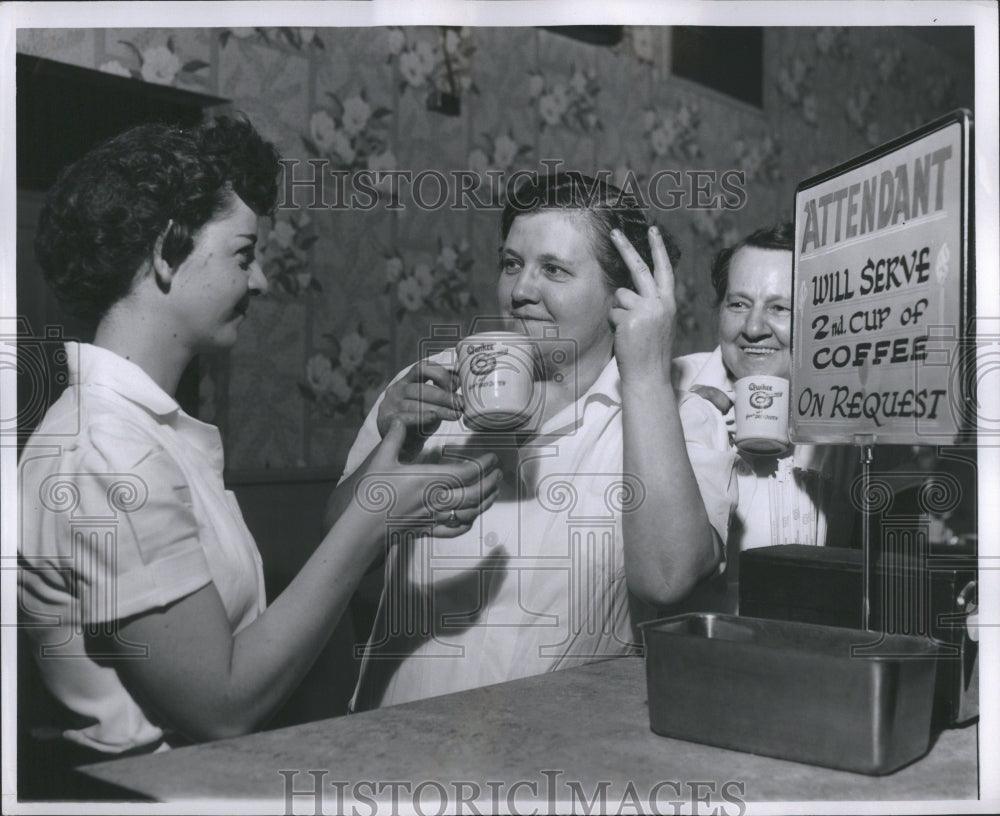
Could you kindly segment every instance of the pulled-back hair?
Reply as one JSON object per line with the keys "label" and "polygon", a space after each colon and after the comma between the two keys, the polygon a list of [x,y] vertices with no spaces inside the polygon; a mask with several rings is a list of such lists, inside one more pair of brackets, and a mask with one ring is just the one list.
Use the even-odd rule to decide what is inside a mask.
{"label": "pulled-back hair", "polygon": [[104,142],[61,171],[41,213],[34,248],[47,280],[65,310],[96,322],[130,290],[137,271],[151,255],[159,235],[170,225],[162,246],[162,256],[172,267],[181,263],[192,250],[196,233],[210,220],[227,209],[234,193],[259,216],[272,212],[277,196],[278,155],[273,145],[263,139],[246,119],[221,117],[187,129],[165,124],[142,124]]}
{"label": "pulled-back hair", "polygon": [[721,303],[725,296],[728,286],[729,269],[732,259],[738,251],[746,247],[787,251],[794,251],[794,227],[792,222],[788,221],[760,228],[753,232],[731,247],[724,248],[716,256],[711,267],[711,280],[716,293],[717,303]]}
{"label": "pulled-back hair", "polygon": [[[501,221],[501,238],[505,241],[516,217],[545,210],[561,209],[585,213],[595,256],[604,272],[609,288],[634,288],[630,271],[611,238],[612,229],[618,228],[637,250],[651,272],[653,264],[648,235],[649,224],[644,213],[626,193],[603,178],[594,179],[573,170],[546,174],[528,174],[508,195]],[[672,236],[661,228],[661,233],[671,264],[676,266],[681,253]]]}

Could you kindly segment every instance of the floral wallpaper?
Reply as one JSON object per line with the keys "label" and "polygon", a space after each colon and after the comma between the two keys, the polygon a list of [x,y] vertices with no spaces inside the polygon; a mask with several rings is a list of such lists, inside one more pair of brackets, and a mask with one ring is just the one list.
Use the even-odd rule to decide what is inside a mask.
{"label": "floral wallpaper", "polygon": [[[734,170],[743,172],[745,199],[739,207],[691,207],[691,192],[676,206],[652,209],[650,216],[675,235],[684,255],[677,271],[681,353],[712,348],[715,326],[708,268],[715,251],[758,226],[791,216],[790,205],[797,182],[959,106],[972,107],[972,65],[901,28],[768,28],[764,34],[764,104],[761,110],[669,74],[666,27],[628,27],[617,47],[588,45],[548,31],[525,28],[416,28],[344,29],[279,28],[96,30],[19,30],[17,50],[149,82],[205,92],[229,99],[296,165],[295,179],[309,178],[312,160],[330,174],[323,198],[334,199],[363,170],[407,170],[433,179],[471,170],[471,194],[490,203],[498,180],[553,159],[585,172],[609,171],[619,183],[642,186],[661,171]],[[374,183],[357,205],[309,206],[309,188],[296,187],[297,208],[281,209],[268,229],[263,254],[271,292],[256,302],[231,354],[202,366],[201,413],[223,430],[230,469],[340,467],[365,412],[390,376],[415,360],[436,327],[466,329],[475,314],[492,312],[500,211],[494,207],[414,206],[411,195]],[[433,182],[421,187],[426,199],[437,196]]]}

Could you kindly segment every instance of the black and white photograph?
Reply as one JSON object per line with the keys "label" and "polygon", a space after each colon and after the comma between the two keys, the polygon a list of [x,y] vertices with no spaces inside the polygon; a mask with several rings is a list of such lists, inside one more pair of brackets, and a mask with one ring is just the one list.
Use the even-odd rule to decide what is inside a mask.
{"label": "black and white photograph", "polygon": [[2,469],[2,795],[3,813],[524,814],[996,813],[1000,804],[1000,141],[998,137],[998,6],[977,0],[585,2],[490,0],[274,2],[11,2],[0,5],[0,465]]}

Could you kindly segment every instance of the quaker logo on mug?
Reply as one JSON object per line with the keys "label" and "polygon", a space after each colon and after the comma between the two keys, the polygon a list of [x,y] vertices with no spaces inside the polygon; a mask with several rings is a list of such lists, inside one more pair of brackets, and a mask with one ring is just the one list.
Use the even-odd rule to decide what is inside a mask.
{"label": "quaker logo on mug", "polygon": [[786,378],[763,375],[753,375],[737,380],[734,384],[736,419],[735,443],[740,450],[755,455],[779,455],[790,447],[787,429],[788,417],[789,383]]}
{"label": "quaker logo on mug", "polygon": [[476,376],[484,376],[492,372],[496,366],[496,356],[489,354],[480,354],[473,357],[470,362],[470,371]]}
{"label": "quaker logo on mug", "polygon": [[485,431],[507,431],[522,427],[533,415],[541,394],[534,389],[536,345],[524,334],[498,331],[475,334],[460,341],[457,347],[458,371],[464,398],[463,418],[468,427]]}

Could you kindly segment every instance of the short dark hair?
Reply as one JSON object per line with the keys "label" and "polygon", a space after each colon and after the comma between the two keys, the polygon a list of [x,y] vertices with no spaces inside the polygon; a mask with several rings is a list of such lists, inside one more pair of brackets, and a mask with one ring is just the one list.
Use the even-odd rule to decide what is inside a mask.
{"label": "short dark hair", "polygon": [[745,247],[789,251],[794,250],[794,228],[792,222],[788,221],[760,228],[753,232],[731,247],[724,248],[716,256],[711,267],[711,280],[716,293],[717,303],[721,303],[725,296],[728,285],[729,269],[732,259],[738,251]]}
{"label": "short dark hair", "polygon": [[[650,224],[636,202],[620,189],[603,178],[594,178],[575,171],[563,171],[545,174],[529,173],[513,190],[509,189],[501,220],[501,239],[506,240],[516,216],[552,209],[579,210],[587,213],[594,253],[603,271],[609,287],[634,289],[630,271],[610,237],[611,229],[619,229],[637,250],[649,268],[653,270],[653,261],[648,238]],[[681,253],[672,236],[661,228],[661,233],[671,264],[676,266]]]}
{"label": "short dark hair", "polygon": [[259,215],[269,214],[276,204],[279,157],[273,145],[264,139],[245,118],[218,117],[188,129],[168,124],[144,124],[130,129],[98,145],[80,159],[62,170],[47,197],[35,238],[35,250],[46,279],[66,311],[96,322],[131,289],[136,271],[148,259],[160,234],[171,224],[162,244],[163,258],[174,267],[190,254],[197,231],[229,206],[233,193]]}

